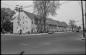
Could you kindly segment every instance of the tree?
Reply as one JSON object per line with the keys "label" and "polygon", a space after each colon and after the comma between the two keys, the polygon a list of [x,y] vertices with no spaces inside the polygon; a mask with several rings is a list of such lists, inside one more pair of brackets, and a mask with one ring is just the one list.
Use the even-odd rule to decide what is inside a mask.
{"label": "tree", "polygon": [[13,27],[12,23],[10,21],[6,21],[3,25],[4,30],[7,32],[8,32],[12,33]]}
{"label": "tree", "polygon": [[[12,23],[10,22],[12,18],[13,15],[14,15],[15,12],[10,9],[10,8],[1,8],[1,29],[3,33],[4,31],[7,31],[7,28],[10,31],[11,30],[11,32],[13,27],[12,27]],[[6,24],[8,24],[7,26]],[[4,26],[5,25],[5,26]],[[9,28],[9,29],[8,28]],[[11,28],[11,29],[10,28]]]}
{"label": "tree", "polygon": [[[56,14],[56,8],[58,7],[59,9],[59,2],[47,0],[43,0],[39,1],[35,0],[34,3],[34,11],[36,11],[37,15],[38,15],[42,18],[41,21],[41,26],[43,30],[42,32],[45,32],[46,30],[46,19],[49,14],[54,15]],[[58,6],[57,7],[57,5],[58,5]]]}
{"label": "tree", "polygon": [[80,31],[81,27],[82,26],[78,26],[78,31]]}
{"label": "tree", "polygon": [[69,23],[70,27],[71,25],[72,30],[73,32],[76,25],[75,24],[75,20],[70,20]]}

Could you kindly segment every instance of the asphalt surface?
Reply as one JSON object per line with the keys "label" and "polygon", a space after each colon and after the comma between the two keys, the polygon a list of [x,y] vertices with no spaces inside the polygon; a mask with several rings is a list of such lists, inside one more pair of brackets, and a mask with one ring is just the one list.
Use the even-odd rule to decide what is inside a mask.
{"label": "asphalt surface", "polygon": [[82,34],[80,33],[73,32],[75,33],[71,32],[67,32],[63,33],[59,33],[51,34],[35,35],[19,35],[21,36],[17,35],[2,35],[1,38],[1,53],[4,54],[18,54],[23,51],[24,51],[24,54],[85,54],[85,40],[81,40],[80,36],[82,36]]}

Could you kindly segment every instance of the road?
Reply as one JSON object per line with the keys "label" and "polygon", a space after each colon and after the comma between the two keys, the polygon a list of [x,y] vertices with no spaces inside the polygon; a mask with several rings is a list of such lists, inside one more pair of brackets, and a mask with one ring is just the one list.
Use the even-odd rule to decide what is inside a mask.
{"label": "road", "polygon": [[[73,32],[75,33],[71,32],[66,32],[62,33],[57,33],[51,34],[37,35],[28,35],[24,36],[20,35],[22,36],[14,35],[3,36],[2,34],[1,38],[2,36],[1,41],[1,53],[4,54],[18,54],[22,51],[24,51],[24,54],[84,54],[85,52],[85,40],[82,40],[80,39],[81,33],[79,33]],[[3,40],[4,39],[6,40]]]}

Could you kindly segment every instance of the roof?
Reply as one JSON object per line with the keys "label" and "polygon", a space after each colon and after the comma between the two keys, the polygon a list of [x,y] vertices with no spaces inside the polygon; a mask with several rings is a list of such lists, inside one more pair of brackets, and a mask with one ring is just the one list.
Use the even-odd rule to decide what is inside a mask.
{"label": "roof", "polygon": [[[35,15],[35,14],[28,12],[27,12],[23,10],[22,12],[23,12],[29,17],[32,19],[36,18],[35,19],[37,18],[38,20],[38,16]],[[18,15],[17,11],[15,15],[14,13],[13,19],[14,21],[14,17],[18,16]]]}
{"label": "roof", "polygon": [[36,18],[39,19],[38,16],[32,13],[24,11],[25,14],[26,12],[26,15],[32,19],[35,19],[33,18],[37,19]]}
{"label": "roof", "polygon": [[64,22],[61,22],[56,20],[50,19],[52,18],[47,18],[46,23],[49,24],[53,24],[58,26],[62,26],[66,27],[68,25]]}
{"label": "roof", "polygon": [[52,24],[57,25],[57,22],[54,20],[50,18],[47,18],[46,21],[47,24]]}
{"label": "roof", "polygon": [[[46,21],[47,24],[51,24],[59,26],[66,26],[68,25],[64,22],[61,22],[56,20],[50,19],[52,18],[47,18]],[[29,19],[41,19],[40,16],[34,14],[29,12],[27,12],[23,10],[24,13],[29,17],[31,18]],[[18,16],[16,15],[18,14],[14,15],[14,16]]]}
{"label": "roof", "polygon": [[68,25],[64,22],[60,22],[60,25],[58,26],[62,26],[67,27]]}

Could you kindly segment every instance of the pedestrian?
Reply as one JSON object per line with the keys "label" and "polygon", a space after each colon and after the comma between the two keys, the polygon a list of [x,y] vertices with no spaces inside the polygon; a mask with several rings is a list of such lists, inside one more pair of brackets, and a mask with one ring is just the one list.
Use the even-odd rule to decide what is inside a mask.
{"label": "pedestrian", "polygon": [[19,32],[20,36],[22,34],[22,30],[20,28],[20,34]]}

